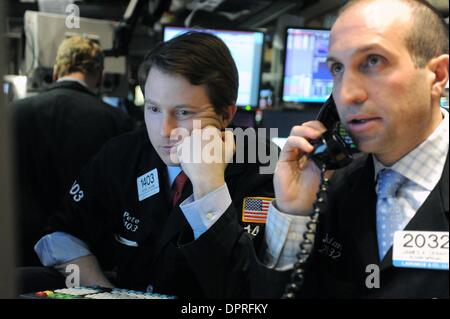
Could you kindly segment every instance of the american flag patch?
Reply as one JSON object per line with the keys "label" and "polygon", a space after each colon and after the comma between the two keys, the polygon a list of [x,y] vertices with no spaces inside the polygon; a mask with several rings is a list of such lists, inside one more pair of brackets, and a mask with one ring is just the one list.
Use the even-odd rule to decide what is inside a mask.
{"label": "american flag patch", "polygon": [[242,219],[243,222],[252,223],[265,223],[267,218],[268,209],[272,198],[260,197],[246,197],[243,202]]}

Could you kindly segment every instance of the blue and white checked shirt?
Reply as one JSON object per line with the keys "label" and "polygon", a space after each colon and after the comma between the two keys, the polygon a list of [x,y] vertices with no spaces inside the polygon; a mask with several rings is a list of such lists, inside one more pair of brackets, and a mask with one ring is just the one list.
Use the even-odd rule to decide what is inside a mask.
{"label": "blue and white checked shirt", "polygon": [[[402,203],[405,208],[404,213],[409,222],[430,194],[441,178],[449,148],[449,115],[447,111],[441,108],[444,119],[430,136],[418,146],[389,168],[408,178],[408,181],[399,190],[399,197]],[[281,270],[291,269],[296,259],[295,254],[298,252],[302,234],[306,228],[306,224],[309,219],[308,217],[291,215],[278,211],[274,200],[269,209],[265,235],[268,246],[266,253],[264,262],[270,268]],[[374,156],[375,174],[375,178],[380,170],[385,168]]]}

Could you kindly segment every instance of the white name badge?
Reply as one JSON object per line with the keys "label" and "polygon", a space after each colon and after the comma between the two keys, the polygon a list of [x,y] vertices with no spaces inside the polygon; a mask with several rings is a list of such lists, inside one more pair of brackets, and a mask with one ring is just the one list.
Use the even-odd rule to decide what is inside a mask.
{"label": "white name badge", "polygon": [[160,191],[159,184],[157,169],[156,168],[137,178],[137,186],[139,201],[141,201],[157,193]]}
{"label": "white name badge", "polygon": [[398,231],[394,233],[393,256],[393,264],[395,267],[410,268],[417,268],[443,270],[449,270],[449,232],[431,231]]}

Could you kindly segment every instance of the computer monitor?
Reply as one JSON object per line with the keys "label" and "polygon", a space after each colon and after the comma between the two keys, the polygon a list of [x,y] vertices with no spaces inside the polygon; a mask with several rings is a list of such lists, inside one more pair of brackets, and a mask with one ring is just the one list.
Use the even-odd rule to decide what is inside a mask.
{"label": "computer monitor", "polygon": [[20,75],[3,75],[3,90],[4,94],[8,97],[8,101],[13,101],[13,100],[25,98],[27,95],[27,77]]}
{"label": "computer monitor", "polygon": [[263,110],[262,127],[268,129],[266,130],[277,128],[277,135],[271,139],[274,143],[282,149],[288,138],[290,134],[292,128],[297,125],[301,125],[306,122],[316,119],[320,108],[312,108],[304,110],[288,109],[281,110],[275,109],[267,109]]}
{"label": "computer monitor", "polygon": [[282,101],[286,103],[324,103],[332,91],[333,82],[332,77],[326,65],[326,59],[328,52],[329,30],[310,29],[302,28],[292,28],[288,27],[286,31],[285,53],[283,79],[282,94]]}
{"label": "computer monitor", "polygon": [[241,107],[257,107],[259,103],[259,96],[261,73],[262,59],[264,40],[264,33],[257,31],[229,30],[189,28],[170,26],[165,26],[163,32],[163,41],[168,41],[176,36],[189,31],[198,31],[211,33],[223,40],[230,50],[237,67],[239,74],[239,85],[237,105]]}
{"label": "computer monitor", "polygon": [[[66,22],[69,17],[65,14],[57,14],[34,11],[26,11],[24,15],[24,31],[26,39],[25,44],[25,60],[23,66],[23,71],[28,77],[28,89],[32,91],[43,89],[52,82],[52,71],[55,60],[58,47],[65,38],[71,36],[78,34],[93,39],[98,40],[103,49],[106,50],[113,48],[114,36],[114,31],[119,22],[109,20],[85,18],[80,18],[79,28],[71,28]],[[110,56],[105,58],[104,65],[104,76],[102,88],[102,93],[117,96],[126,97],[128,86],[126,57],[122,56],[116,57]]]}
{"label": "computer monitor", "polygon": [[4,82],[3,85],[3,93],[6,95],[10,94],[10,93],[12,90],[12,84],[8,82]]}
{"label": "computer monitor", "polygon": [[120,97],[104,96],[103,95],[102,99],[104,102],[116,108],[120,108],[122,102]]}

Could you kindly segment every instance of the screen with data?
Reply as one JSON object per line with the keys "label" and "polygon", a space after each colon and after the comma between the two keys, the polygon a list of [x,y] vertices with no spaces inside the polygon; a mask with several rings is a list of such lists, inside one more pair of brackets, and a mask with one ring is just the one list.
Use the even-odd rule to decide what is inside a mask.
{"label": "screen with data", "polygon": [[303,103],[324,103],[332,91],[333,82],[332,77],[327,67],[326,61],[328,50],[329,34],[329,30],[310,29],[290,28],[286,28],[286,34],[284,68],[283,77],[282,102]]}
{"label": "screen with data", "polygon": [[239,74],[239,87],[237,105],[243,107],[258,107],[261,73],[262,58],[264,42],[264,33],[256,31],[246,31],[210,29],[203,29],[169,26],[165,26],[163,33],[163,40],[167,41],[180,34],[190,31],[196,31],[212,33],[222,39],[228,47],[237,66]]}

